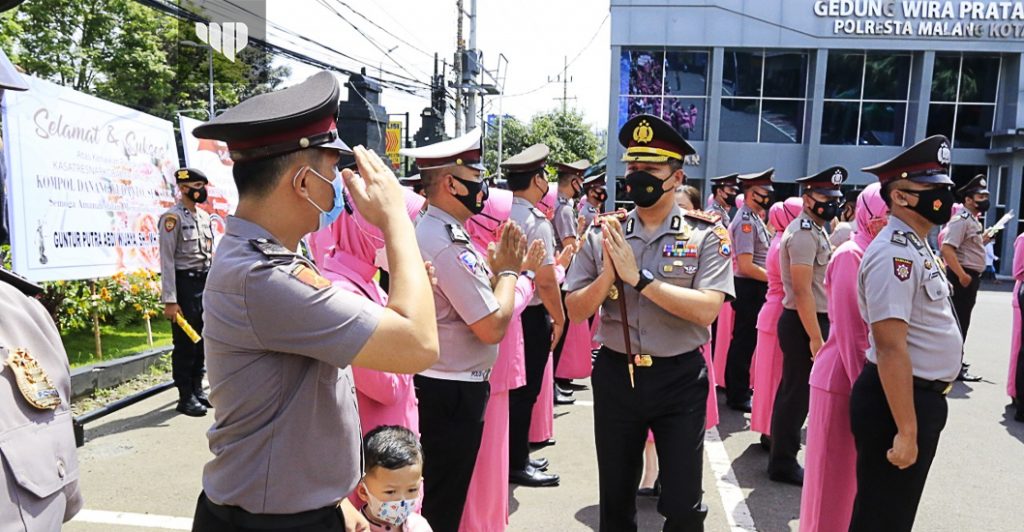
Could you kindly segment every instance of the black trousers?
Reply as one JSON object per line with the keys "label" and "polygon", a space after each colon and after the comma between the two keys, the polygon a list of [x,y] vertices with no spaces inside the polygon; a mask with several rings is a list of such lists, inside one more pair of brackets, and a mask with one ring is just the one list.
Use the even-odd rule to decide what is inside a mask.
{"label": "black trousers", "polygon": [[[172,377],[181,395],[192,394],[201,384],[205,369],[204,341],[194,343],[176,322],[172,321],[172,338],[173,342],[172,361]],[[203,304],[202,299],[206,281],[206,272],[176,270],[176,290],[177,302],[185,319],[195,331],[201,335],[203,330]]]}
{"label": "black trousers", "polygon": [[[801,441],[801,430],[808,414],[809,400],[809,376],[812,364],[808,335],[803,326],[797,311],[786,309],[781,314],[777,329],[778,338],[783,357],[783,370],[773,409],[771,424],[771,448],[768,468],[769,472],[784,472],[798,467],[797,457]],[[830,332],[827,314],[818,313],[817,320],[824,339]]]}
{"label": "black trousers", "polygon": [[424,497],[421,512],[436,532],[457,532],[460,523],[482,436],[486,405],[489,398],[490,386],[488,382],[469,382],[437,379],[418,375],[414,377],[420,420],[421,443],[424,455]]}
{"label": "black trousers", "polygon": [[736,299],[731,303],[734,310],[734,323],[732,337],[727,357],[725,380],[727,401],[731,404],[740,404],[751,398],[750,379],[750,368],[757,341],[757,325],[758,315],[766,299],[767,283],[753,279],[736,277],[735,282]]}
{"label": "black trousers", "polygon": [[206,498],[205,493],[201,493],[197,502],[192,529],[193,532],[248,532],[263,531],[286,532],[345,532],[344,517],[339,507],[328,507],[295,514],[252,514],[237,507],[215,505]]}
{"label": "black trousers", "polygon": [[947,270],[947,278],[953,286],[953,292],[951,297],[953,306],[959,322],[963,339],[965,340],[970,326],[973,309],[976,303],[978,293],[980,286],[980,272],[964,268],[964,271],[971,276],[971,283],[966,287],[961,286],[957,277],[951,270]]}
{"label": "black trousers", "polygon": [[533,407],[540,392],[543,378],[551,347],[551,327],[546,310],[543,305],[528,306],[521,316],[524,340],[526,384],[509,392],[510,425],[509,432],[509,461],[510,471],[520,471],[526,469],[529,461],[529,428],[531,423]]}
{"label": "black trousers", "polygon": [[[1021,326],[1021,343],[1018,354],[1015,372],[1016,378],[1015,386],[1018,409],[1024,412],[1024,354],[1024,326]],[[1024,283],[1022,283],[1021,288],[1016,295],[1019,304],[1022,310],[1021,312],[1024,313]]]}
{"label": "black trousers", "polygon": [[857,451],[856,475],[858,488],[849,531],[854,532],[911,532],[920,499],[948,413],[946,398],[939,392],[915,388],[913,393],[918,429],[918,454],[916,464],[901,471],[887,460],[887,451],[892,447],[897,428],[879,378],[877,367],[868,363],[855,383],[851,393],[850,403],[851,425]]}
{"label": "black trousers", "polygon": [[[561,293],[561,297],[563,308],[563,317],[565,326],[564,326],[562,335],[552,351],[553,363],[553,373],[557,370],[566,339],[566,334],[568,331],[569,324],[565,302],[567,292],[563,291]],[[554,378],[555,382],[563,381],[568,383],[571,379],[562,379]]]}
{"label": "black trousers", "polygon": [[702,503],[703,451],[708,380],[707,368],[700,352],[696,351],[669,358],[655,358],[652,367],[634,367],[635,388],[631,387],[626,356],[602,347],[594,366],[592,377],[595,441],[598,464],[600,502],[600,531],[605,532],[629,532],[637,530],[636,511],[636,492],[641,478],[643,454],[649,428],[653,432],[657,445],[662,492],[658,502],[658,510],[666,519],[664,531],[702,531],[707,509]]}

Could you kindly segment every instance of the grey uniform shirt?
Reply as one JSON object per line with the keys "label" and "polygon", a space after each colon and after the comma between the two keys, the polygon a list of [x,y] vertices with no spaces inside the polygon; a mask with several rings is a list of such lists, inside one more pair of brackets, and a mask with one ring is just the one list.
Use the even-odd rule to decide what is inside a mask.
{"label": "grey uniform shirt", "polygon": [[811,266],[813,270],[812,291],[815,300],[816,312],[827,313],[827,296],[824,285],[825,272],[832,253],[832,249],[828,237],[823,228],[810,219],[806,212],[802,212],[785,230],[780,245],[780,266],[784,292],[783,307],[790,310],[797,310],[790,266],[795,264]]}
{"label": "grey uniform shirt", "polygon": [[728,227],[731,225],[731,218],[729,214],[729,209],[724,207],[716,201],[713,200],[709,208],[708,207],[708,212],[718,214],[721,218],[723,226]]}
{"label": "grey uniform shirt", "polygon": [[[914,376],[929,380],[953,381],[961,370],[962,340],[949,296],[951,289],[934,252],[910,227],[897,217],[891,216],[888,223],[866,249],[858,274],[858,291],[860,314],[866,323],[872,324],[889,319],[898,319],[908,324],[907,345]],[[866,354],[868,360],[877,364],[876,342],[872,333],[869,337],[870,346]]]}
{"label": "grey uniform shirt", "polygon": [[[554,264],[555,242],[552,224],[539,209],[530,204],[527,200],[519,197],[514,197],[509,217],[521,227],[527,239],[528,244],[538,239],[543,242],[545,249],[545,257],[541,265],[546,266]],[[536,306],[542,303],[539,293],[535,293],[528,306]]]}
{"label": "grey uniform shirt", "polygon": [[176,270],[208,270],[211,265],[213,250],[213,233],[209,214],[197,207],[194,215],[179,202],[161,216],[159,227],[160,241],[160,254],[162,289],[161,302],[166,303],[176,303]]}
{"label": "grey uniform shirt", "polygon": [[[733,247],[733,254],[737,256],[751,253],[753,264],[765,268],[767,255],[771,239],[766,225],[761,217],[744,204],[737,213],[737,217],[729,224],[729,232]],[[737,271],[734,276],[742,278],[750,278]]]}
{"label": "grey uniform shirt", "polygon": [[558,250],[562,250],[562,242],[565,238],[572,237],[576,237],[577,219],[575,212],[574,199],[559,194],[554,213],[553,221],[556,246]]}
{"label": "grey uniform shirt", "polygon": [[591,226],[596,218],[600,213],[598,209],[592,205],[589,201],[584,201],[581,203],[580,214],[585,218],[585,223],[587,227]]}
{"label": "grey uniform shirt", "polygon": [[985,252],[983,240],[984,228],[978,219],[973,216],[968,210],[965,209],[947,225],[943,239],[943,245],[948,244],[955,249],[955,254],[962,267],[980,273],[985,269]]}
{"label": "grey uniform shirt", "polygon": [[[714,290],[725,294],[727,301],[735,296],[730,259],[730,246],[727,231],[720,223],[710,223],[684,214],[678,207],[674,207],[658,229],[649,235],[645,232],[634,209],[623,224],[625,235],[640,268],[649,270],[660,281],[685,288]],[[709,341],[708,328],[674,316],[628,285],[619,296],[625,298],[632,354],[644,354],[656,357],[670,357],[695,350]],[[592,227],[568,271],[565,286],[568,292],[581,289],[592,283],[600,274],[603,263],[601,228]],[[619,302],[608,298],[602,303],[601,324],[597,339],[613,351],[626,353]]]}
{"label": "grey uniform shirt", "polygon": [[433,287],[433,292],[439,339],[439,360],[430,370],[452,373],[477,372],[482,375],[492,368],[498,353],[498,345],[483,343],[468,326],[499,310],[500,306],[495,297],[489,280],[491,273],[485,259],[473,246],[461,223],[451,215],[431,205],[416,225],[416,235],[423,260],[432,262],[436,272],[437,283]]}
{"label": "grey uniform shirt", "polygon": [[217,504],[238,506],[252,513],[284,514],[301,512],[336,504],[354,489],[361,475],[361,434],[350,364],[377,327],[383,308],[367,299],[337,289],[321,277],[313,264],[282,246],[261,226],[232,216],[210,271],[203,300],[206,360],[215,420],[207,434],[213,458],[204,468],[203,487],[208,497]]}
{"label": "grey uniform shirt", "polygon": [[[83,501],[79,488],[79,469],[73,430],[70,398],[71,392],[68,359],[58,332],[48,313],[35,298],[28,297],[8,283],[0,281],[0,530],[7,532],[56,532],[82,508]],[[25,349],[48,376],[59,395],[61,402],[55,409],[39,409],[31,405],[18,389],[13,370],[5,365],[10,350]]]}

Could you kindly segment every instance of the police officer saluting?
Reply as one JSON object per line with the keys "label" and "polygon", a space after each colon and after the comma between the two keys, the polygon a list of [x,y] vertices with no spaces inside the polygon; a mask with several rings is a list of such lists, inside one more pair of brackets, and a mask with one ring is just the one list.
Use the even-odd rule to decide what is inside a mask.
{"label": "police officer saluting", "polygon": [[[980,284],[981,274],[985,267],[985,247],[992,238],[987,234],[978,218],[989,210],[990,204],[986,176],[978,175],[957,191],[963,201],[964,209],[943,228],[941,255],[946,265],[946,275],[953,289],[952,300],[959,322],[962,337],[965,344]],[[968,364],[964,363],[957,380],[976,382],[983,378],[968,372]]]}
{"label": "police officer saluting", "polygon": [[717,214],[722,218],[722,222],[725,227],[729,227],[731,223],[730,213],[734,207],[739,191],[739,173],[732,173],[726,175],[715,177],[710,179],[711,185],[712,201],[708,209],[709,212]]}
{"label": "police officer saluting", "polygon": [[750,367],[753,354],[756,347],[758,315],[765,301],[767,290],[766,258],[771,239],[765,220],[773,198],[772,178],[775,169],[768,169],[763,171],[739,176],[738,180],[745,196],[744,202],[729,226],[735,264],[735,281],[736,299],[731,303],[735,314],[732,338],[726,362],[726,385],[727,405],[735,410],[751,412]]}
{"label": "police officer saluting", "polygon": [[196,206],[207,200],[207,177],[199,170],[183,167],[173,174],[180,193],[180,200],[161,216],[160,223],[160,249],[162,288],[162,301],[165,305],[164,316],[172,321],[173,350],[172,355],[172,375],[179,392],[179,400],[176,410],[189,416],[200,417],[206,415],[210,403],[202,383],[205,370],[204,344],[201,339],[196,343],[175,319],[179,312],[186,323],[200,336],[203,331],[203,294],[213,254],[213,234],[209,214]]}
{"label": "police officer saluting", "polygon": [[[211,267],[204,296],[207,362],[216,420],[207,434],[213,458],[206,466],[193,526],[194,531],[281,530],[294,531],[364,529],[369,525],[347,499],[361,477],[361,437],[350,364],[394,373],[416,373],[437,360],[437,330],[429,280],[421,261],[400,186],[380,158],[359,146],[352,151],[338,138],[336,123],[340,85],[326,70],[288,89],[252,97],[195,129],[194,136],[226,141],[231,154],[239,201]],[[386,307],[337,289],[319,274],[315,265],[296,253],[301,237],[331,224],[343,212],[342,180],[358,211],[384,234],[392,291]],[[353,152],[359,172],[337,171],[339,155]]]}
{"label": "police officer saluting", "polygon": [[[622,222],[613,217],[599,218],[600,223],[589,230],[580,251],[570,267],[566,283],[568,312],[572,321],[584,321],[602,307],[600,340],[603,344],[593,370],[595,441],[598,461],[601,531],[636,531],[636,496],[648,428],[657,441],[662,489],[657,510],[666,517],[665,531],[702,531],[707,509],[702,502],[702,458],[708,384],[707,371],[700,349],[709,339],[708,327],[726,299],[734,297],[729,235],[718,216],[694,210],[683,213],[675,203],[673,190],[685,182],[682,159],[695,151],[667,122],[648,114],[629,119],[618,134],[627,161],[626,190],[636,207]],[[622,283],[616,288],[616,275]]]}
{"label": "police officer saluting", "polygon": [[882,186],[883,197],[890,208],[889,222],[865,251],[859,273],[858,288],[861,317],[870,325],[868,361],[851,392],[851,424],[857,451],[857,490],[850,531],[911,531],[917,508],[948,412],[945,397],[961,369],[962,343],[949,295],[950,289],[939,262],[926,237],[932,228],[949,220],[954,199],[949,174],[950,150],[947,138],[937,135],[918,143],[895,158],[862,170],[877,175]]}
{"label": "police officer saluting", "polygon": [[559,476],[540,471],[546,464],[544,460],[531,461],[529,455],[529,430],[534,405],[540,390],[549,355],[559,342],[565,328],[565,317],[560,290],[555,273],[554,257],[556,246],[553,226],[536,206],[547,194],[551,185],[547,180],[544,171],[550,148],[542,144],[537,144],[510,158],[503,163],[509,187],[514,197],[509,218],[521,226],[528,240],[541,240],[545,247],[545,258],[535,275],[535,295],[521,316],[524,339],[526,385],[510,391],[510,482],[527,486],[550,486],[559,484]]}
{"label": "police officer saluting", "polygon": [[454,532],[458,530],[482,437],[485,411],[490,392],[489,375],[498,354],[498,345],[504,337],[513,314],[515,284],[519,277],[526,247],[522,231],[513,222],[504,227],[499,244],[488,259],[477,253],[463,225],[472,215],[482,213],[489,192],[482,174],[480,130],[474,129],[461,137],[421,148],[403,150],[403,154],[415,158],[429,205],[415,229],[422,261],[432,261],[437,277],[432,300],[437,316],[436,328],[440,339],[440,357],[438,363],[414,377],[419,405],[421,440],[425,455],[423,515],[436,532]]}
{"label": "police officer saluting", "polygon": [[835,166],[795,181],[801,186],[804,206],[802,213],[786,229],[780,244],[780,267],[784,290],[783,311],[778,323],[778,336],[783,357],[783,372],[774,405],[771,426],[771,446],[768,470],[771,480],[802,486],[804,469],[797,462],[802,427],[807,416],[809,404],[809,376],[812,362],[828,335],[827,298],[824,285],[825,272],[832,250],[824,225],[834,219],[840,211],[842,194],[839,186],[848,178],[845,168]]}

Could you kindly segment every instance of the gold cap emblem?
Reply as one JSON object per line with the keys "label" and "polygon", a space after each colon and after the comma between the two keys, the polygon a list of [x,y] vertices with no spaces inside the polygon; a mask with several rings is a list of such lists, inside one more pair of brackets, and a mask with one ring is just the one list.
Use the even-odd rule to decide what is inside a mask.
{"label": "gold cap emblem", "polygon": [[647,120],[642,120],[633,131],[633,140],[639,143],[644,144],[648,143],[654,138],[654,133]]}
{"label": "gold cap emblem", "polygon": [[184,169],[182,169],[177,171],[176,175],[177,179],[182,180],[188,179],[189,175],[188,171]]}

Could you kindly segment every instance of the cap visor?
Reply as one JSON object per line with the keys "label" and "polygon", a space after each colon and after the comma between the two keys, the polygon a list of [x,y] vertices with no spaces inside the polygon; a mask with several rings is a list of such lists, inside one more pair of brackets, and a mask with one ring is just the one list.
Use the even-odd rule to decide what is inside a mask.
{"label": "cap visor", "polygon": [[621,161],[624,162],[637,162],[660,163],[666,163],[670,158],[666,156],[661,156],[645,155],[641,156],[637,155],[624,155]]}
{"label": "cap visor", "polygon": [[954,183],[948,175],[942,174],[934,174],[930,175],[920,176],[909,178],[910,181],[923,184],[939,184],[954,185]]}
{"label": "cap visor", "polygon": [[325,144],[314,146],[318,148],[335,150],[347,155],[352,155],[353,153],[350,147],[343,141],[339,138],[337,138],[333,141]]}

